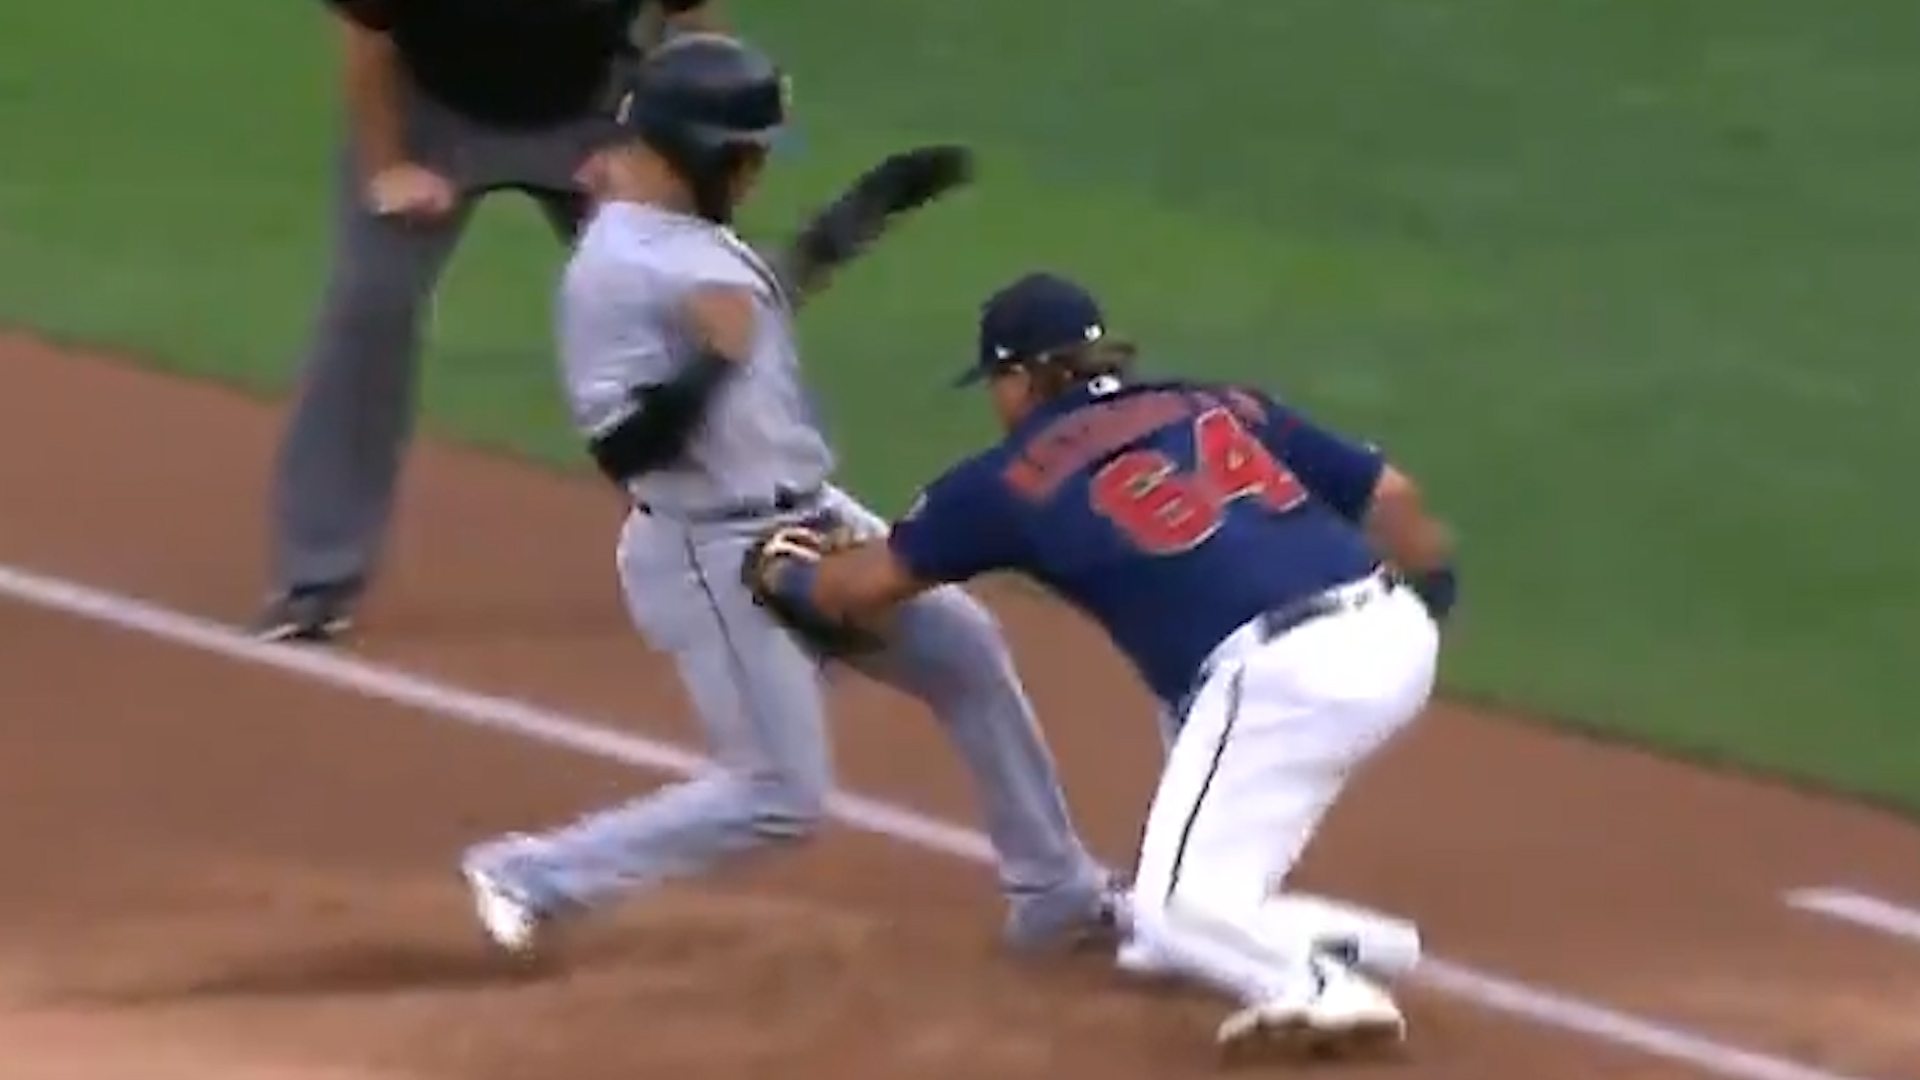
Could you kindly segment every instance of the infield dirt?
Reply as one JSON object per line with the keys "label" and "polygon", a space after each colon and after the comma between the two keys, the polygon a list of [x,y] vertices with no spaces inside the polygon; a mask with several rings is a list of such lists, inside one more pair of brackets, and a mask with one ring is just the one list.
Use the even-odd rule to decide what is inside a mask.
{"label": "infield dirt", "polygon": [[[778,1076],[807,1080],[919,1077],[1184,1077],[1213,1073],[1208,1038],[1219,1004],[1125,984],[1097,958],[1019,964],[996,950],[997,901],[982,869],[873,836],[836,830],[815,846],[647,896],[580,930],[561,964],[530,970],[494,961],[482,947],[452,865],[463,843],[500,829],[548,823],[664,780],[0,597],[0,861],[0,1035],[10,1080],[61,1077],[329,1080]],[[1585,741],[1510,719],[1442,704],[1359,780],[1310,854],[1297,883],[1418,918],[1436,952],[1750,1049],[1864,1077],[1920,1077],[1920,951],[1785,909],[1782,890],[1839,881],[1920,898],[1920,828],[1878,812]],[[20,338],[0,339],[0,562],[236,622],[260,600],[264,481],[279,415],[246,399]],[[629,630],[612,581],[611,546],[622,506],[605,486],[458,449],[423,445],[410,468],[398,541],[353,651],[448,682],[605,719],[662,740],[699,745],[671,668]],[[1152,786],[1157,750],[1144,694],[1093,631],[1063,609],[1017,591],[990,589],[1060,756],[1077,816],[1102,854],[1125,866]],[[1415,1031],[1404,1061],[1337,1071],[1435,1079],[1681,1077],[1705,1074],[1414,989],[1406,993]],[[973,821],[963,777],[919,706],[849,679],[835,691],[836,743],[845,787],[956,820]]]}

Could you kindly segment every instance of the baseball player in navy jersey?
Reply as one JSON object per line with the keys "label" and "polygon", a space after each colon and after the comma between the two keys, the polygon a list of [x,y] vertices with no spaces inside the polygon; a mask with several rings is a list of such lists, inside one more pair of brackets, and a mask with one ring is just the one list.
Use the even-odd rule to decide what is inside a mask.
{"label": "baseball player in navy jersey", "polygon": [[1064,278],[1036,273],[999,292],[983,311],[977,366],[962,381],[985,381],[1007,437],[936,478],[887,537],[836,552],[798,527],[769,531],[748,571],[765,603],[797,620],[857,626],[930,590],[1002,569],[1030,575],[1100,623],[1162,703],[1171,742],[1142,840],[1119,959],[1126,971],[1190,977],[1232,997],[1239,1005],[1217,1032],[1224,1048],[1343,1049],[1401,1041],[1406,1021],[1383,983],[1418,958],[1418,934],[1407,924],[1276,892],[1352,772],[1423,709],[1434,681],[1440,621],[1454,603],[1455,581],[1447,532],[1426,513],[1415,485],[1376,450],[1328,432],[1264,393],[1247,388],[1131,378],[1131,348],[1110,338],[1094,298]]}
{"label": "baseball player in navy jersey", "polygon": [[746,554],[770,527],[805,524],[809,535],[880,536],[886,523],[829,482],[835,460],[802,384],[792,322],[795,306],[881,233],[893,216],[928,202],[967,179],[969,156],[957,148],[930,147],[893,156],[863,176],[772,260],[744,244],[727,223],[754,184],[786,113],[784,79],[766,56],[728,37],[689,33],[662,46],[641,66],[617,116],[627,134],[601,156],[600,205],[566,270],[559,300],[560,348],[571,411],[600,466],[632,499],[616,561],[632,616],[648,641],[673,657],[721,767],[709,774],[539,835],[510,835],[475,846],[463,860],[485,930],[506,949],[528,951],[552,919],[609,901],[631,888],[702,870],[723,858],[810,835],[824,814],[832,777],[822,695],[823,666],[836,661],[921,699],[938,718],[973,777],[1008,899],[1007,940],[1026,949],[1073,941],[1111,921],[1109,874],[1091,859],[1072,826],[1051,757],[992,617],[958,589],[937,589],[905,605],[885,634],[839,636],[784,624],[753,599],[743,575]]}

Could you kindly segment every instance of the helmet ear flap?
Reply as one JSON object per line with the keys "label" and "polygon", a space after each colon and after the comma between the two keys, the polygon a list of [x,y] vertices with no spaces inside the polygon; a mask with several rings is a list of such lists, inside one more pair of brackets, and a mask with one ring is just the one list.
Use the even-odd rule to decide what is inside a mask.
{"label": "helmet ear flap", "polygon": [[735,208],[735,181],[751,159],[762,152],[758,146],[736,143],[724,143],[700,148],[696,151],[697,168],[687,177],[694,197],[696,213],[717,224],[730,225]]}

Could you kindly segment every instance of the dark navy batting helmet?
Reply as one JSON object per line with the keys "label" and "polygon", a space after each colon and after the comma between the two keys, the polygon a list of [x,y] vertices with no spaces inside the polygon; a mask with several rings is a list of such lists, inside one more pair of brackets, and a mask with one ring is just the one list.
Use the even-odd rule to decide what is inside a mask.
{"label": "dark navy batting helmet", "polygon": [[712,33],[687,33],[668,40],[632,69],[616,109],[615,122],[664,157],[691,186],[701,215],[722,223],[730,218],[729,179],[741,161],[770,147],[786,126],[789,83],[771,58],[736,38]]}

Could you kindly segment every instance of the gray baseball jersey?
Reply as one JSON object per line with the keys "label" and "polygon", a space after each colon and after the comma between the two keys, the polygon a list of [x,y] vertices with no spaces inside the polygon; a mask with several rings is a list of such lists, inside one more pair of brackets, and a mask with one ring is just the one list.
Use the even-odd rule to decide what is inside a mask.
{"label": "gray baseball jersey", "polygon": [[[726,228],[636,204],[603,207],[587,230],[563,279],[559,334],[568,399],[581,432],[592,438],[631,413],[634,387],[667,380],[692,350],[680,312],[688,293],[705,285],[738,285],[754,291],[761,316],[752,357],[724,386],[682,462],[631,484],[637,504],[621,531],[616,563],[630,612],[648,642],[672,656],[722,769],[535,837],[502,838],[473,848],[467,861],[549,912],[593,904],[634,886],[702,870],[720,858],[809,833],[824,815],[832,785],[820,657],[759,607],[741,580],[741,562],[756,537],[776,523],[827,511],[870,535],[885,534],[885,522],[827,482],[834,458],[818,428],[799,371],[788,300],[765,262]],[[920,596],[896,613],[885,648],[849,662],[863,673],[922,700],[940,722],[975,780],[1010,908],[1006,932],[1015,944],[1040,944],[1079,929],[1103,912],[1107,873],[1090,858],[1071,824],[1051,757],[993,618],[964,592],[948,587]],[[768,505],[780,488],[809,494],[804,505],[743,516],[714,514],[727,507]]]}
{"label": "gray baseball jersey", "polygon": [[801,377],[791,324],[792,312],[776,277],[761,257],[724,226],[638,204],[614,202],[603,209],[589,225],[565,274],[560,303],[560,350],[573,418],[583,435],[597,436],[632,414],[632,388],[664,382],[690,360],[692,349],[680,310],[689,293],[704,286],[737,286],[753,291],[761,325],[751,360],[715,395],[704,423],[679,464],[632,482],[635,497],[667,514],[768,500],[778,490],[817,490],[833,471],[834,460]]}

